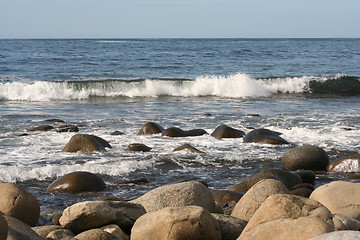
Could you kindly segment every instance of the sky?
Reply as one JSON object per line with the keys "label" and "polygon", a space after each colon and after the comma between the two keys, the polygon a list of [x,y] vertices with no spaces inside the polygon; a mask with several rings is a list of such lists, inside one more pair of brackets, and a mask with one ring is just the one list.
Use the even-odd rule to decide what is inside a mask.
{"label": "sky", "polygon": [[284,38],[327,38],[331,37],[354,38],[360,38],[360,0],[216,0],[0,0],[0,38]]}

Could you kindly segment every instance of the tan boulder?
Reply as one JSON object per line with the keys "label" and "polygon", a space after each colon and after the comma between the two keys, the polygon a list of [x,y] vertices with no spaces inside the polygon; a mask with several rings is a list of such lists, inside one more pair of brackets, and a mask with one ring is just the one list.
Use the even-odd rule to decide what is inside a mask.
{"label": "tan boulder", "polygon": [[321,186],[314,190],[310,196],[310,198],[318,201],[326,207],[334,214],[342,214],[360,220],[360,184],[342,181],[335,181]]}
{"label": "tan boulder", "polygon": [[62,227],[70,230],[76,234],[87,230],[104,226],[109,224],[114,223],[118,225],[125,231],[129,231],[137,218],[146,213],[141,205],[128,202],[120,201],[86,201],[84,202],[77,203],[69,207],[64,210],[62,215],[59,220]]}
{"label": "tan boulder", "polygon": [[65,229],[58,229],[51,231],[46,237],[46,239],[51,240],[58,240],[71,239],[75,237],[75,234],[69,230]]}
{"label": "tan boulder", "polygon": [[359,231],[360,229],[360,221],[342,214],[335,214],[333,215],[333,219],[335,230],[335,231],[346,230],[354,230]]}
{"label": "tan boulder", "polygon": [[7,222],[2,213],[0,213],[0,240],[5,240],[7,239],[8,227],[8,226]]}
{"label": "tan boulder", "polygon": [[267,198],[254,214],[243,231],[238,240],[250,239],[269,240],[273,239],[280,240],[286,240],[290,239],[295,240],[304,240],[315,236],[334,231],[334,225],[331,212],[318,202],[307,198],[286,194],[275,194]]}
{"label": "tan boulder", "polygon": [[33,232],[34,231],[39,235],[45,238],[46,238],[49,233],[55,230],[61,229],[61,226],[57,225],[43,225],[45,226],[40,226],[32,227]]}
{"label": "tan boulder", "polygon": [[184,207],[170,207],[162,209],[158,211],[147,213],[139,218],[135,223],[132,229],[130,238],[133,240],[176,240],[221,240],[221,232],[219,224],[211,214],[201,207],[195,206],[186,206]]}
{"label": "tan boulder", "polygon": [[30,226],[23,222],[15,218],[9,216],[5,216],[5,218],[8,224],[8,233],[7,240],[44,240],[46,239],[42,237],[32,230]]}
{"label": "tan boulder", "polygon": [[215,202],[211,193],[209,189],[203,184],[199,182],[195,182],[189,181],[190,182],[185,182],[162,186],[154,189],[146,193],[138,198],[130,201],[134,203],[140,204],[144,207],[147,212],[152,212],[167,207],[175,207],[188,206],[193,205],[200,206],[211,212],[216,212]]}
{"label": "tan boulder", "polygon": [[114,224],[110,224],[112,225],[108,225],[101,228],[104,231],[109,233],[113,236],[118,240],[129,240],[129,236],[123,232],[121,228],[118,225]]}
{"label": "tan boulder", "polygon": [[105,140],[97,136],[85,134],[77,134],[71,137],[71,138],[62,151],[65,152],[76,152],[80,151],[85,153],[89,153],[97,151],[104,151],[106,147],[107,148],[111,148],[111,145]]}
{"label": "tan boulder", "polygon": [[235,217],[249,221],[252,216],[265,200],[270,196],[276,194],[287,194],[290,192],[285,185],[280,181],[273,179],[264,179],[255,184],[252,188],[250,188],[238,202],[235,206],[231,214],[231,216]]}
{"label": "tan boulder", "polygon": [[11,183],[0,183],[0,211],[5,215],[10,216],[16,218],[25,223],[31,226],[35,226],[37,224],[40,214],[40,205],[38,201],[34,195],[27,191]]}
{"label": "tan boulder", "polygon": [[114,236],[107,232],[101,229],[91,229],[86,231],[85,231],[75,236],[75,239],[80,240],[118,240]]}

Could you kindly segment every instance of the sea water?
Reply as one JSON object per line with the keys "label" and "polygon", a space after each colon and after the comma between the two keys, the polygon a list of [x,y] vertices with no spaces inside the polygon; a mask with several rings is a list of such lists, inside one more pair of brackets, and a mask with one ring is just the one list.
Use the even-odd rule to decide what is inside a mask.
{"label": "sea water", "polygon": [[[41,202],[42,209],[61,209],[73,202],[107,196],[129,199],[136,197],[160,185],[189,180],[205,181],[212,189],[224,189],[264,169],[281,167],[281,157],[289,148],[310,144],[322,147],[328,154],[331,160],[341,157],[358,154],[360,143],[360,39],[86,39],[14,40],[0,40],[0,180],[15,183],[35,194]],[[100,175],[108,186],[106,191],[94,194],[54,194],[45,192],[48,185],[57,178],[74,171],[87,171]],[[79,133],[92,134],[105,139],[112,145],[111,149],[90,154],[61,152],[63,148],[75,132],[59,133],[55,131],[29,132],[31,128],[43,125],[51,125],[56,128],[64,124],[72,124],[79,127]],[[247,132],[254,128],[265,128],[279,132],[291,144],[279,145],[244,143],[242,139],[215,139],[210,134],[218,126],[223,124]],[[186,130],[198,128],[206,130],[209,134],[195,137],[177,138],[164,137],[160,134],[150,135],[137,135],[140,128],[148,121],[156,122],[165,128],[176,127]],[[131,143],[142,143],[152,148],[151,152],[129,152],[124,150]],[[141,185],[117,185],[117,181],[140,178],[147,178],[150,183]],[[185,151],[173,152],[175,148],[187,142],[205,153],[201,154]],[[46,123],[46,119],[63,119],[65,123]],[[343,179],[343,175],[325,175],[329,179]],[[122,131],[123,135],[110,135],[115,131]],[[326,182],[323,177],[317,184]]]}

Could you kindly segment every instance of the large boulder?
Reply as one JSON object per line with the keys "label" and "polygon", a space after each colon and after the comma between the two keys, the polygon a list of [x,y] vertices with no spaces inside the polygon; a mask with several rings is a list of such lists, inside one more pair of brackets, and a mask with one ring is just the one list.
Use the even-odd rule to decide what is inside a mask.
{"label": "large boulder", "polygon": [[249,221],[252,216],[265,200],[270,196],[276,194],[287,194],[290,192],[285,185],[280,181],[273,179],[265,179],[260,181],[250,188],[238,202],[232,211],[231,216],[235,217]]}
{"label": "large boulder", "polygon": [[153,212],[147,213],[140,217],[135,223],[132,229],[130,238],[133,240],[178,240],[201,240],[205,239],[210,240],[221,240],[221,232],[219,224],[211,214],[201,207],[195,206],[185,206],[183,207],[169,207]]}
{"label": "large boulder", "polygon": [[183,130],[179,128],[175,127],[171,127],[166,129],[162,132],[162,136],[173,137],[187,137],[187,133]]}
{"label": "large boulder", "polygon": [[31,226],[35,226],[37,224],[40,214],[40,206],[39,202],[34,195],[27,191],[11,183],[0,183],[0,211],[5,215],[18,219],[23,222]]}
{"label": "large boulder", "polygon": [[327,167],[327,171],[332,172],[354,172],[359,173],[360,171],[360,156],[358,155],[354,156],[350,156],[337,159],[329,163]]}
{"label": "large boulder", "polygon": [[251,143],[273,144],[276,145],[284,144],[288,144],[288,142],[284,139],[279,136],[282,134],[282,133],[269,130],[270,129],[254,129],[247,133],[244,137],[244,142]]}
{"label": "large boulder", "polygon": [[56,180],[47,188],[46,192],[64,192],[68,193],[87,192],[95,192],[105,190],[106,186],[105,182],[98,176],[89,172],[80,171],[76,172],[72,172],[61,177]]}
{"label": "large boulder", "polygon": [[211,133],[211,137],[212,136],[218,139],[227,138],[241,138],[246,134],[242,131],[237,129],[235,129],[226,125],[220,125]]}
{"label": "large boulder", "polygon": [[334,225],[332,219],[332,215],[330,211],[318,202],[307,198],[285,194],[276,194],[267,198],[254,214],[251,218],[238,239],[239,240],[249,239],[268,240],[286,240],[290,239],[295,240],[303,240],[329,232],[334,231]]}
{"label": "large boulder", "polygon": [[141,205],[128,202],[120,201],[85,201],[73,205],[69,207],[64,210],[62,215],[59,220],[62,227],[70,230],[75,233],[79,233],[87,230],[104,226],[113,223],[117,224],[122,230],[129,232],[137,218],[146,213],[145,209]]}
{"label": "large boulder", "polygon": [[147,122],[147,123],[143,125],[143,127],[139,130],[138,134],[141,135],[146,135],[162,133],[164,130],[165,129],[158,124],[153,122]]}
{"label": "large boulder", "polygon": [[0,240],[6,240],[7,238],[8,228],[8,224],[2,213],[0,213]]}
{"label": "large boulder", "polygon": [[360,240],[360,231],[334,231],[336,232],[332,232],[324,234],[308,239],[309,240]]}
{"label": "large boulder", "polygon": [[84,134],[77,134],[71,137],[71,138],[62,151],[65,152],[76,152],[80,151],[85,153],[89,153],[97,151],[104,151],[106,147],[107,148],[111,148],[111,145],[105,140],[99,137],[94,135]]}
{"label": "large boulder", "polygon": [[211,212],[215,212],[216,208],[214,200],[210,191],[205,185],[199,182],[193,182],[185,182],[174,184],[162,186],[154,189],[150,191],[136,199],[130,201],[134,203],[141,204],[145,208],[147,212],[152,212],[167,207],[175,207],[188,206],[193,205],[200,206]]}
{"label": "large boulder", "polygon": [[8,224],[8,233],[7,240],[45,240],[45,238],[44,238],[39,235],[34,231],[33,231],[29,225],[15,218],[13,218],[9,216],[5,216],[6,220]]}
{"label": "large boulder", "polygon": [[248,221],[234,217],[227,215],[222,214],[212,213],[213,217],[217,220],[220,226],[221,232],[222,240],[236,240],[239,236],[245,227],[247,225]]}
{"label": "large boulder", "polygon": [[326,207],[334,214],[342,214],[360,220],[360,184],[342,181],[336,181],[326,184],[315,189],[310,196],[310,198],[318,201]]}
{"label": "large boulder", "polygon": [[329,162],[329,158],[326,152],[322,148],[315,146],[309,145],[305,145],[307,146],[302,146],[290,149],[283,154],[282,159],[282,164],[283,168],[293,171],[302,169],[305,170],[321,171],[325,171]]}

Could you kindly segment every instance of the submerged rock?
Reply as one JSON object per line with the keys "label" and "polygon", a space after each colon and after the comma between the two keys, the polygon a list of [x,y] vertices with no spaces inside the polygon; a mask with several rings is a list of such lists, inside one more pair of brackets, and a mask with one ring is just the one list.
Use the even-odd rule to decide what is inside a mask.
{"label": "submerged rock", "polygon": [[90,153],[96,151],[104,151],[106,147],[107,148],[111,148],[111,145],[105,140],[99,137],[94,135],[82,134],[79,134],[72,136],[70,140],[63,149],[62,151],[65,152],[76,152],[81,151],[86,153]]}
{"label": "submerged rock", "polygon": [[288,142],[284,139],[279,136],[282,134],[282,133],[269,130],[270,129],[254,129],[245,135],[244,140],[244,142],[251,143],[273,144],[276,145],[284,144],[288,144]]}
{"label": "submerged rock", "polygon": [[145,124],[144,124],[142,128],[139,130],[138,134],[140,135],[155,134],[162,133],[164,130],[165,129],[158,124],[154,122],[149,122]]}
{"label": "submerged rock", "polygon": [[37,126],[39,127],[32,128],[28,130],[29,132],[42,131],[48,131],[54,129],[54,127],[50,125],[43,125],[41,126]]}
{"label": "submerged rock", "polygon": [[185,131],[179,128],[176,127],[166,128],[162,133],[162,136],[173,137],[187,137],[187,135]]}
{"label": "submerged rock", "polygon": [[201,151],[189,144],[184,144],[174,149],[173,151],[189,150],[190,151],[196,153],[203,153],[205,152]]}
{"label": "submerged rock", "polygon": [[235,129],[226,125],[220,125],[211,133],[211,137],[212,136],[218,139],[227,138],[241,138],[246,134],[242,131],[237,129]]}
{"label": "submerged rock", "polygon": [[152,148],[149,147],[143,144],[138,143],[134,143],[129,145],[128,146],[126,149],[126,151],[136,151],[149,152]]}

